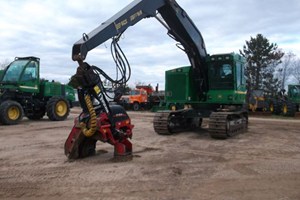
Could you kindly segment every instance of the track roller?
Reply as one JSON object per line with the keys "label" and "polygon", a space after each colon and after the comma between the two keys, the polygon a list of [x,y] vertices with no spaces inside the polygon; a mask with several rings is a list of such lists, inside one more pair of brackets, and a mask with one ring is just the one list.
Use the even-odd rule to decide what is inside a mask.
{"label": "track roller", "polygon": [[192,130],[201,126],[202,118],[200,113],[191,108],[187,109],[183,109],[174,111],[163,111],[157,112],[155,116],[154,117],[153,124],[155,132],[159,134],[160,135],[170,135],[176,132],[187,131],[188,131]]}
{"label": "track roller", "polygon": [[167,111],[162,111],[164,112],[157,112],[154,117],[153,124],[155,132],[160,135],[169,135],[173,134],[169,131],[169,126],[168,122],[169,120],[169,116],[171,112]]}
{"label": "track roller", "polygon": [[210,115],[209,126],[209,133],[212,138],[222,139],[226,139],[233,136],[238,134],[246,130],[248,126],[248,113],[246,112],[214,112]]}

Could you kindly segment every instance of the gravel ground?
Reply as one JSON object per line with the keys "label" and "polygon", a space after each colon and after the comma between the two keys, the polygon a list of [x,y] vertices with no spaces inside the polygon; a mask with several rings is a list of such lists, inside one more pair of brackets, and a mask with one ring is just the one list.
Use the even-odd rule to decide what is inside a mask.
{"label": "gravel ground", "polygon": [[73,161],[69,161],[64,154],[64,143],[73,125],[73,121],[78,113],[73,111],[68,120],[61,122],[52,122],[45,118],[40,121],[31,121],[24,119],[21,124],[13,126],[0,126],[0,199],[107,199],[204,199],[219,200],[262,199],[279,200],[300,199],[300,120],[293,120],[251,117],[248,132],[227,140],[216,140],[209,137],[207,130],[208,124],[205,119],[202,129],[198,131],[181,133],[170,136],[160,136],[155,133],[152,126],[153,114],[145,112],[128,112],[135,126],[132,140],[134,151],[132,160],[125,162],[115,162],[113,158],[113,147],[109,144],[98,142],[95,156]]}

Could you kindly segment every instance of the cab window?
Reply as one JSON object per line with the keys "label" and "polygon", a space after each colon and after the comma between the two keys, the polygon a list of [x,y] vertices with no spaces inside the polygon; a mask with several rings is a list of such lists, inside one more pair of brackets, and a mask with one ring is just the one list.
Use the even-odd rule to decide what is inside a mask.
{"label": "cab window", "polygon": [[35,61],[31,61],[27,66],[24,71],[23,75],[21,79],[21,81],[25,81],[36,80],[37,78],[37,63]]}
{"label": "cab window", "polygon": [[27,61],[23,60],[19,60],[12,62],[9,67],[8,67],[6,72],[3,78],[3,81],[18,81],[25,65],[27,64]]}
{"label": "cab window", "polygon": [[232,65],[228,63],[223,63],[215,62],[217,63],[212,63],[212,64],[209,71],[210,81],[210,88],[213,89],[233,89],[233,86],[234,74]]}

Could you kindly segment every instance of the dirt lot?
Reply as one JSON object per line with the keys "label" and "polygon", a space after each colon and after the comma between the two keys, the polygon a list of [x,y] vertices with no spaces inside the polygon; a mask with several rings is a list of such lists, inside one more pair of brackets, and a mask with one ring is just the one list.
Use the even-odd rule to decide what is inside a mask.
{"label": "dirt lot", "polygon": [[47,119],[37,122],[33,122],[26,119],[19,126],[0,126],[0,199],[124,199],[223,199],[228,200],[239,199],[277,199],[281,200],[300,199],[300,120],[287,120],[255,118],[251,117],[248,132],[228,140],[215,140],[210,138],[206,130],[208,122],[204,121],[204,128],[196,132],[190,132],[167,136],[160,136],[154,133],[152,126],[152,113],[135,113],[129,112],[135,127],[132,141],[134,149],[133,160],[125,162],[116,162],[112,159],[113,155],[113,146],[99,142],[97,144],[97,152],[95,156],[70,162],[65,156],[63,146],[73,124],[73,119],[77,114],[73,113],[67,121],[61,122],[52,122]]}

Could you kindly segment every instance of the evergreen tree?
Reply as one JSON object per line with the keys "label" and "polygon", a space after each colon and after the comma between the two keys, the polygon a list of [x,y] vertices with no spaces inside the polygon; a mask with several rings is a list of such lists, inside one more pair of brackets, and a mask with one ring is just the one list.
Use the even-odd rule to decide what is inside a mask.
{"label": "evergreen tree", "polygon": [[280,81],[274,77],[274,74],[276,66],[281,63],[281,58],[283,57],[284,53],[278,49],[277,44],[272,43],[266,38],[261,34],[257,34],[256,38],[251,37],[250,41],[246,41],[246,45],[243,46],[243,50],[240,50],[241,55],[245,58],[247,62],[246,66],[245,73],[247,80],[247,87],[248,91],[256,90],[259,89],[263,89],[265,92],[274,94],[278,90],[280,86]]}

